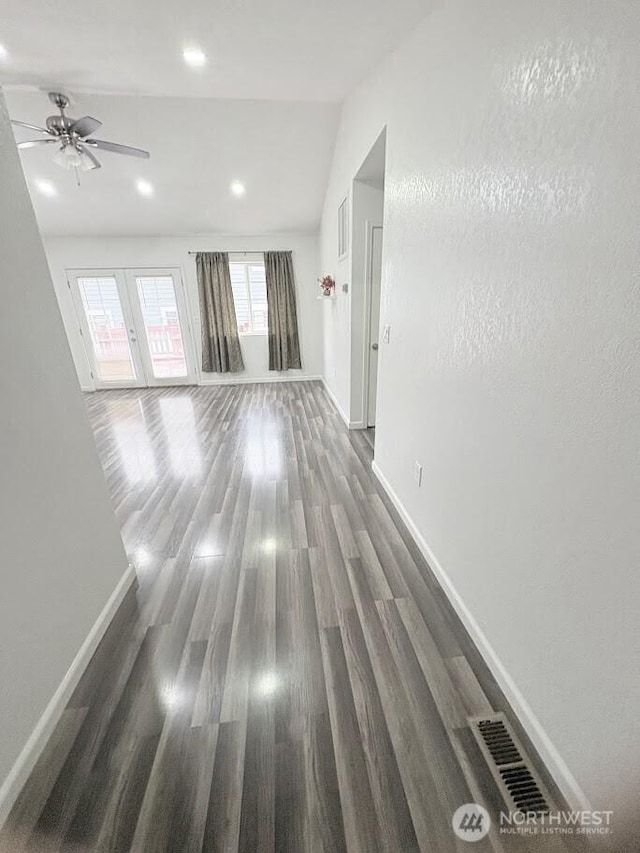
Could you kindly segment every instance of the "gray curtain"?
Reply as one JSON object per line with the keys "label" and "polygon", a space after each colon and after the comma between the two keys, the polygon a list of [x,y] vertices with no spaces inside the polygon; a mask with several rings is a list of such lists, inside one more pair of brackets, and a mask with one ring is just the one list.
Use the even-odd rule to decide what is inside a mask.
{"label": "gray curtain", "polygon": [[196,262],[201,320],[202,340],[202,369],[206,372],[226,373],[244,371],[244,366],[238,333],[236,315],[227,254],[220,252],[209,252],[196,254]]}
{"label": "gray curtain", "polygon": [[286,370],[292,368],[301,368],[301,362],[298,332],[294,273],[291,252],[268,252],[264,254],[266,281],[268,317],[269,370]]}

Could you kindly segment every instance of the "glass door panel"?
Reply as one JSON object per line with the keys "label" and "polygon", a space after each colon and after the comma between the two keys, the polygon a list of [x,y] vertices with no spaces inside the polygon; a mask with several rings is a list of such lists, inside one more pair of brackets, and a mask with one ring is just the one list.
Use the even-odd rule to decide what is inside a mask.
{"label": "glass door panel", "polygon": [[95,378],[99,384],[133,384],[140,378],[132,351],[130,337],[130,324],[127,320],[126,311],[121,298],[116,275],[105,274],[101,275],[76,276],[77,287],[81,301],[92,351],[89,355],[92,359],[96,372]]}
{"label": "glass door panel", "polygon": [[196,382],[196,374],[186,301],[178,269],[159,269],[97,270],[68,270],[67,273],[86,353],[97,388],[186,384]]}
{"label": "glass door panel", "polygon": [[134,278],[148,349],[148,359],[154,379],[165,380],[175,378],[187,378],[188,369],[173,276],[169,275],[141,275],[135,274]]}

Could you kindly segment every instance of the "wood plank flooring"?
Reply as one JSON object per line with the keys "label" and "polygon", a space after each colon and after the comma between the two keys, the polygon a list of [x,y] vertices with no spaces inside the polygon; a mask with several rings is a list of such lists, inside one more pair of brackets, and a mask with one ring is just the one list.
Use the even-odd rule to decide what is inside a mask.
{"label": "wood plank flooring", "polygon": [[[452,832],[451,817],[459,805],[477,800],[495,816],[501,803],[467,728],[466,717],[492,708],[466,651],[469,643],[444,601],[441,591],[379,490],[370,468],[371,450],[364,439],[347,431],[318,382],[103,392],[86,396],[89,414],[128,555],[137,569],[139,588],[128,597],[76,691],[46,751],[13,810],[2,840],[6,851],[127,851],[165,853],[229,851],[443,853],[470,849]],[[472,849],[481,852],[579,849],[557,838],[531,840],[498,834],[495,829]]]}

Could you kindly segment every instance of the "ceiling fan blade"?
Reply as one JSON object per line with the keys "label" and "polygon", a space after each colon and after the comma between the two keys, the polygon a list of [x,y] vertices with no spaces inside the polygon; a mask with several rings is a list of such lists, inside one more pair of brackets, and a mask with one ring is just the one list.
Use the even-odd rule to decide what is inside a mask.
{"label": "ceiling fan blade", "polygon": [[17,120],[11,120],[12,124],[32,130],[52,135],[49,129],[34,125],[24,122]]}
{"label": "ceiling fan blade", "polygon": [[101,168],[101,163],[89,149],[88,146],[83,144],[80,148],[83,154],[89,158],[93,164],[93,169],[97,169]]}
{"label": "ceiling fan blade", "polygon": [[81,137],[85,137],[99,129],[102,125],[102,122],[90,116],[86,116],[74,121],[69,127],[69,131],[76,134]]}
{"label": "ceiling fan blade", "polygon": [[60,140],[57,138],[48,138],[44,139],[29,140],[17,143],[17,147],[20,149],[25,148],[29,148],[44,144],[51,143],[60,143]]}
{"label": "ceiling fan blade", "polygon": [[88,139],[84,141],[85,146],[86,144],[99,149],[146,159],[150,157],[149,152],[138,148],[123,145],[102,140],[92,139]]}

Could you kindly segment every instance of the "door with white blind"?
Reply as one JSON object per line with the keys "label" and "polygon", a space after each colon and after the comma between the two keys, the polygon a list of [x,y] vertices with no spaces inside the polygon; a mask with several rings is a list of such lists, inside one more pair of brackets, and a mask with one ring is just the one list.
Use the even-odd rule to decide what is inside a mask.
{"label": "door with white blind", "polygon": [[179,271],[168,269],[129,269],[125,270],[75,270],[69,272],[68,281],[75,303],[80,329],[96,386],[100,388],[137,387],[194,383],[195,379],[193,352],[183,290]]}
{"label": "door with white blind", "polygon": [[187,317],[186,304],[179,271],[172,270],[130,269],[125,273],[134,315],[134,323],[147,385],[192,384],[196,381],[193,349]]}

